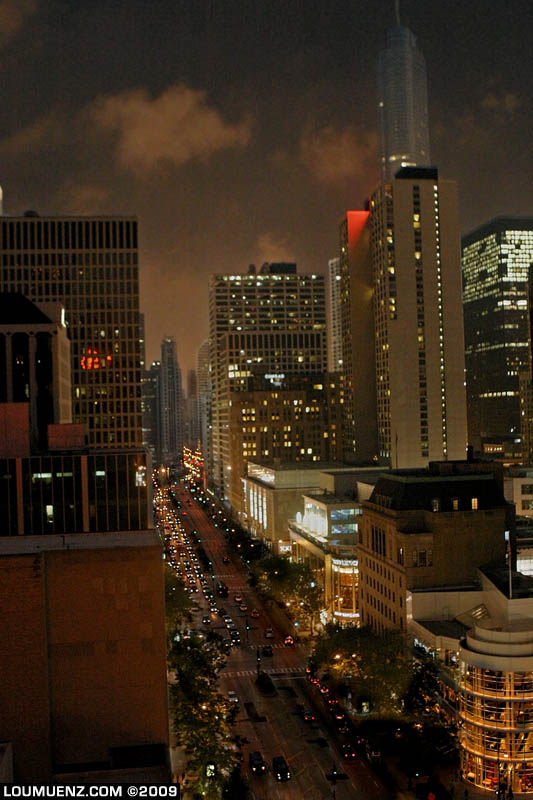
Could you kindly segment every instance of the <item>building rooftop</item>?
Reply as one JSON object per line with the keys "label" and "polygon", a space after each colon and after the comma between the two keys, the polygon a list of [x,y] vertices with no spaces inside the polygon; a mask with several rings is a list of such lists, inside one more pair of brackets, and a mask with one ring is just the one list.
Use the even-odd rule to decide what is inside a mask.
{"label": "building rooftop", "polygon": [[505,216],[499,216],[479,226],[462,237],[462,246],[465,247],[486,237],[492,234],[508,231],[533,230],[533,217]]}
{"label": "building rooftop", "polygon": [[114,548],[161,546],[161,541],[158,533],[154,530],[146,530],[144,531],[136,531],[100,533],[82,533],[62,535],[35,535],[13,536],[0,536],[0,556],[24,555],[61,550],[92,550]]}
{"label": "building rooftop", "polygon": [[526,575],[511,569],[512,598],[510,598],[509,583],[509,571],[506,565],[499,567],[484,567],[479,569],[496,587],[503,595],[509,599],[515,599],[533,597],[533,576]]}
{"label": "building rooftop", "polygon": [[56,321],[49,316],[37,305],[20,292],[0,292],[0,323],[2,326],[9,325],[52,324]]}
{"label": "building rooftop", "polygon": [[[471,511],[473,498],[477,499],[477,510],[505,507],[512,508],[506,501],[499,481],[492,472],[464,474],[433,474],[427,470],[406,470],[393,472],[380,476],[371,495],[369,502],[395,510],[420,510],[445,512]],[[458,500],[458,509],[454,508],[454,500]]]}
{"label": "building rooftop", "polygon": [[457,639],[462,639],[469,628],[456,620],[417,620],[415,621],[436,636],[443,636],[448,638]]}

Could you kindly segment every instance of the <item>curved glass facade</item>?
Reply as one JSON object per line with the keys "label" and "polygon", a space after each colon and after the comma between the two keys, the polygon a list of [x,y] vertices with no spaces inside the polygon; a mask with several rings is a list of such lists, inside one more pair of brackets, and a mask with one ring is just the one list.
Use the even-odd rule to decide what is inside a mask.
{"label": "curved glass facade", "polygon": [[492,630],[484,631],[477,627],[467,635],[466,642],[460,653],[461,669],[459,700],[461,766],[465,779],[482,788],[496,790],[499,782],[502,789],[512,788],[513,792],[533,793],[533,631]]}

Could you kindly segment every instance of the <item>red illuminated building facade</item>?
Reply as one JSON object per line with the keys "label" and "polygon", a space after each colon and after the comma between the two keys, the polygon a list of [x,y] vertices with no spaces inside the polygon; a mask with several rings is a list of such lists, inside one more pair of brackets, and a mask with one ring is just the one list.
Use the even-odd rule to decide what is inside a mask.
{"label": "red illuminated building facade", "polygon": [[344,438],[343,457],[346,462],[363,464],[375,461],[378,452],[375,365],[373,341],[374,337],[374,295],[372,281],[372,267],[370,237],[370,211],[347,211],[340,225],[340,291],[342,342],[342,355],[344,382]]}

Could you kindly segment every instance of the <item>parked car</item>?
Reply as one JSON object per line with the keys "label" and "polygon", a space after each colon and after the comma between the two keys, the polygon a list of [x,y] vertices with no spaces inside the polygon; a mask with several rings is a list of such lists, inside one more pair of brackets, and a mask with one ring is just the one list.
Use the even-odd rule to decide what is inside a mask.
{"label": "parked car", "polygon": [[272,657],[273,655],[273,650],[272,645],[267,644],[262,646],[262,655],[268,657]]}

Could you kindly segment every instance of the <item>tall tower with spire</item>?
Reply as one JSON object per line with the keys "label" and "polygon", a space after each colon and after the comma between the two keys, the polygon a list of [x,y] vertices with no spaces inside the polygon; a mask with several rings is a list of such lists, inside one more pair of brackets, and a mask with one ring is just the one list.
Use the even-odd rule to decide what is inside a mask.
{"label": "tall tower with spire", "polygon": [[428,166],[430,162],[426,68],[423,53],[417,48],[415,36],[409,29],[401,25],[400,19],[399,0],[395,0],[395,26],[387,30],[385,48],[379,53],[377,76],[380,153],[382,180],[390,181],[402,166]]}

